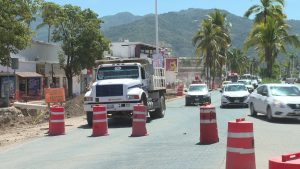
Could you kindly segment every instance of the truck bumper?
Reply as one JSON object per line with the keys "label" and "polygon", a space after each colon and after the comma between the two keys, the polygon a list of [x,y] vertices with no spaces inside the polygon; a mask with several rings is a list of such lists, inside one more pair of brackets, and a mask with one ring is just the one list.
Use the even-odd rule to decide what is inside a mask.
{"label": "truck bumper", "polygon": [[[133,111],[133,106],[139,104],[137,103],[117,103],[107,104],[103,104],[99,103],[102,105],[105,105],[107,109],[107,112],[112,112],[129,111]],[[100,104],[98,103],[91,103],[87,104],[84,104],[84,110],[85,112],[92,111],[93,111],[93,106],[98,105]]]}

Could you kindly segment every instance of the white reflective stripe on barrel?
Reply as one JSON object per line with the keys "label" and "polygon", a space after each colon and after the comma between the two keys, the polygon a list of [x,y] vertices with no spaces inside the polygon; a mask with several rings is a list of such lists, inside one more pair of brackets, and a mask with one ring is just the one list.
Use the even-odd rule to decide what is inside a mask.
{"label": "white reflective stripe on barrel", "polygon": [[210,120],[200,120],[200,123],[207,124],[216,123],[216,120],[214,119]]}
{"label": "white reflective stripe on barrel", "polygon": [[103,120],[94,120],[92,121],[96,123],[101,122],[107,122],[107,120],[105,119],[101,119]]}
{"label": "white reflective stripe on barrel", "polygon": [[64,112],[51,112],[52,115],[64,115]]}
{"label": "white reflective stripe on barrel", "polygon": [[134,111],[133,114],[146,115],[146,112],[144,112]]}
{"label": "white reflective stripe on barrel", "polygon": [[249,138],[254,137],[254,136],[253,132],[248,132],[238,133],[228,132],[228,138]]}
{"label": "white reflective stripe on barrel", "polygon": [[249,149],[239,148],[227,147],[227,152],[235,153],[244,154],[253,154],[254,153],[254,149]]}
{"label": "white reflective stripe on barrel", "polygon": [[146,122],[146,120],[144,119],[133,119],[133,122]]}
{"label": "white reflective stripe on barrel", "polygon": [[107,114],[107,112],[93,112],[94,115]]}
{"label": "white reflective stripe on barrel", "polygon": [[65,121],[63,120],[50,120],[50,122],[56,123],[63,122]]}

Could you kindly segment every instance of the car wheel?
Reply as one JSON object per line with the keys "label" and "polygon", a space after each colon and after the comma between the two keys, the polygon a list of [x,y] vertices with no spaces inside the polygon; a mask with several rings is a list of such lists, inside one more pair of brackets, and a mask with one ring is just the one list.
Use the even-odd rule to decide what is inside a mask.
{"label": "car wheel", "polygon": [[250,106],[250,115],[253,116],[257,116],[257,112],[255,111],[253,103],[251,103]]}
{"label": "car wheel", "polygon": [[190,104],[186,99],[185,104],[185,106],[189,106]]}
{"label": "car wheel", "polygon": [[274,119],[272,115],[272,111],[270,107],[268,105],[267,112],[267,120],[271,122],[271,121],[275,120]]}

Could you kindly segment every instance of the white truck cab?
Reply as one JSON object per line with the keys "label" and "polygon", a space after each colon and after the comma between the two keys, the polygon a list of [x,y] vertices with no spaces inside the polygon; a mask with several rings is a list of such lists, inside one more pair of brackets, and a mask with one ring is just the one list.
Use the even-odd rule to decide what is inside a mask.
{"label": "white truck cab", "polygon": [[166,89],[164,72],[164,68],[153,68],[149,61],[144,59],[125,59],[127,60],[122,60],[100,61],[100,64],[96,73],[96,80],[89,91],[85,94],[84,101],[84,110],[87,114],[87,121],[90,126],[92,125],[93,110],[93,106],[99,104],[105,105],[107,108],[107,112],[113,117],[131,117],[133,110],[133,106],[139,103],[141,103],[147,106],[149,111],[150,117],[155,118],[159,118],[163,117],[166,109],[165,102],[165,95]]}

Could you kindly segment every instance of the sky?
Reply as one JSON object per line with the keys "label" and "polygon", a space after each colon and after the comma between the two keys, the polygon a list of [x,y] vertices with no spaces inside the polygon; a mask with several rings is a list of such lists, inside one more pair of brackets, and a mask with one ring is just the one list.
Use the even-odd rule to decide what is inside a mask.
{"label": "sky", "polygon": [[[48,1],[54,2],[61,5],[70,4],[79,6],[84,9],[89,8],[96,12],[101,17],[109,15],[113,15],[122,12],[129,12],[133,14],[142,16],[147,14],[154,13],[155,8],[155,0],[45,0]],[[158,6],[158,13],[160,14],[169,12],[173,12],[183,10],[190,8],[194,8],[209,9],[215,8],[227,10],[229,12],[242,17],[246,10],[251,6],[259,3],[259,0],[157,0]],[[286,0],[285,12],[289,19],[300,20],[300,12],[298,11],[300,6],[300,0]]]}

